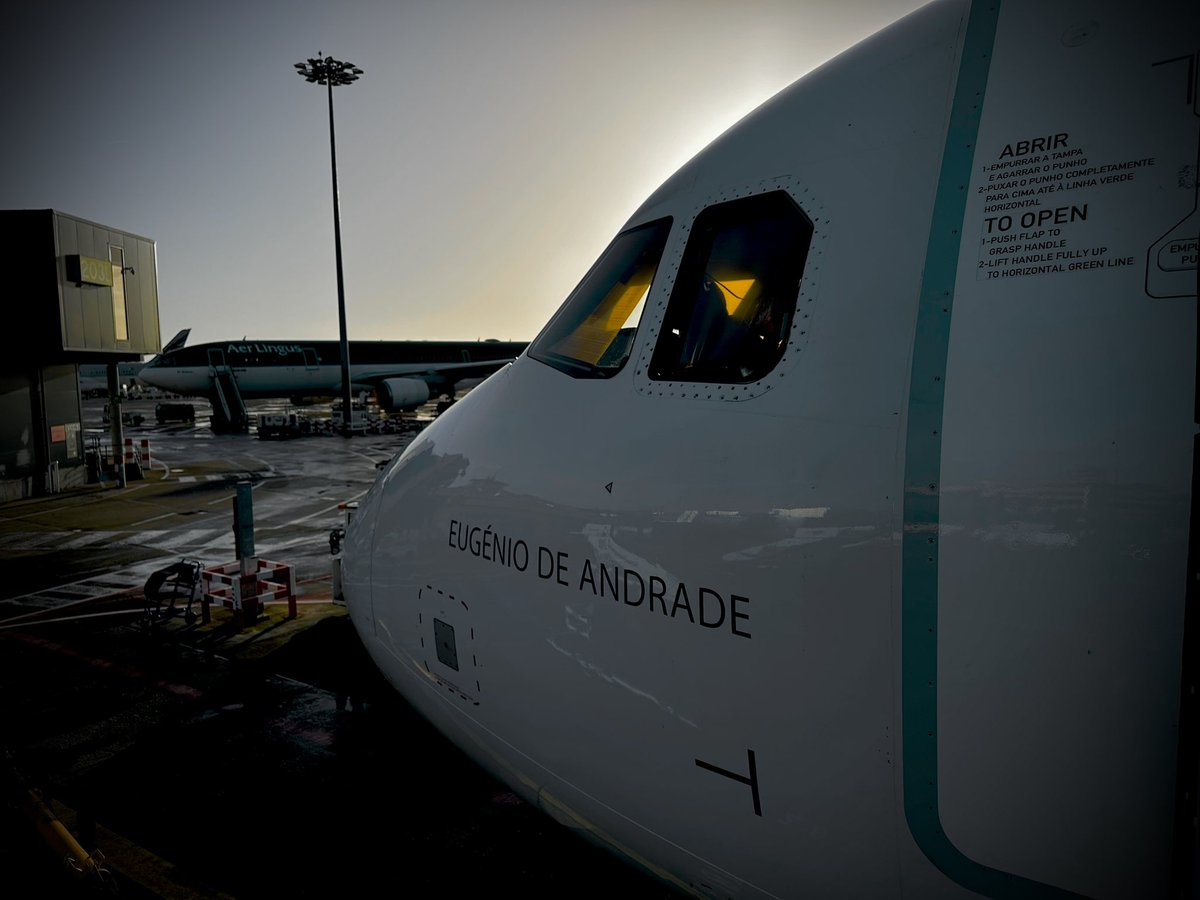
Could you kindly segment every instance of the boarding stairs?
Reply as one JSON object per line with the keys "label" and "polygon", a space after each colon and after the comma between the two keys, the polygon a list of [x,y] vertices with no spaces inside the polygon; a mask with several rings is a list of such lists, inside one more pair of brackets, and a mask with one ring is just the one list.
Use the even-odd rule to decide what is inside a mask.
{"label": "boarding stairs", "polygon": [[214,431],[237,432],[248,430],[248,417],[246,407],[233,372],[229,366],[212,366],[209,371],[212,382],[212,389],[210,395],[212,399],[212,427]]}

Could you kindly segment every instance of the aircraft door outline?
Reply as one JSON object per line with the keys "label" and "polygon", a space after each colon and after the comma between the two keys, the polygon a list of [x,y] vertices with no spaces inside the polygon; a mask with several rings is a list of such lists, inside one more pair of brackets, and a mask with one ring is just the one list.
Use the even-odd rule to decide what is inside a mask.
{"label": "aircraft door outline", "polygon": [[420,664],[425,674],[459,700],[473,706],[479,706],[482,689],[475,627],[470,606],[462,597],[426,584],[418,590],[416,607],[417,629],[422,656]]}
{"label": "aircraft door outline", "polygon": [[[1196,162],[1190,173],[1192,193],[1192,210],[1172,226],[1146,250],[1146,293],[1153,298],[1195,298],[1197,288],[1197,227],[1200,214],[1200,140],[1197,140]],[[1186,99],[1193,122],[1200,119],[1200,75],[1197,71],[1200,50],[1187,56],[1181,56],[1154,62],[1153,67],[1178,65],[1185,62],[1187,76]],[[1179,172],[1180,185],[1186,184],[1187,172]]]}

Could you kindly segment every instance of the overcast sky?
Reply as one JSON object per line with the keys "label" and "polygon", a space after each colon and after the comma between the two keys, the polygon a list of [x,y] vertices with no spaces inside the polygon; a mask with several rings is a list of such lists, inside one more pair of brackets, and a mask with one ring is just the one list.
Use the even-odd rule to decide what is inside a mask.
{"label": "overcast sky", "polygon": [[338,335],[326,88],[304,82],[292,65],[322,51],[366,70],[360,82],[334,90],[347,319],[351,339],[531,339],[642,200],[683,163],[760,102],[859,40],[922,4],[917,0],[439,0],[435,2],[130,2],[25,2],[6,13],[6,79],[0,159],[0,208],[52,208],[153,239],[157,247],[162,340],[189,326],[192,343],[239,338],[332,338]]}

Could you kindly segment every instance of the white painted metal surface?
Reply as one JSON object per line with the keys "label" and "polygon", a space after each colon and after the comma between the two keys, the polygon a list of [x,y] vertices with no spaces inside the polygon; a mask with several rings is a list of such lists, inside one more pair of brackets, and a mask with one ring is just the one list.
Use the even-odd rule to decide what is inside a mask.
{"label": "white painted metal surface", "polygon": [[[1171,876],[1196,372],[1195,233],[1178,229],[1196,210],[1195,5],[1179,3],[951,3],[934,3],[802,80],[738,125],[673,177],[630,219],[629,228],[669,216],[673,226],[626,366],[610,378],[576,378],[527,355],[487,380],[419,436],[366,497],[347,535],[343,579],[352,618],[387,678],[469,754],[549,813],[693,894],[725,897],[1167,896]],[[650,361],[695,216],[714,203],[785,190],[814,224],[788,347],[775,370],[749,386],[654,380]]]}

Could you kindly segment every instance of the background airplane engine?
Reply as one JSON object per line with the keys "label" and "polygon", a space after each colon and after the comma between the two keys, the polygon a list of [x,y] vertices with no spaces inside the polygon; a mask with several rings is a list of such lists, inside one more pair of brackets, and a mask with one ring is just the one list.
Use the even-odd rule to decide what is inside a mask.
{"label": "background airplane engine", "polygon": [[430,398],[429,386],[425,381],[411,378],[394,378],[383,380],[377,393],[380,407],[388,412],[414,408],[427,402]]}

